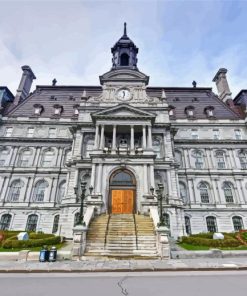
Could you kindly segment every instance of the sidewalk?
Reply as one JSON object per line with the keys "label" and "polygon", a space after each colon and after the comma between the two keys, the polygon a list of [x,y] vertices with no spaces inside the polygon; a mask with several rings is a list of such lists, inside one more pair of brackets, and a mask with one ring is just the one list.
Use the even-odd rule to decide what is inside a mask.
{"label": "sidewalk", "polygon": [[26,273],[33,272],[37,273],[48,272],[57,272],[61,273],[74,272],[116,272],[120,271],[124,272],[145,271],[176,271],[207,270],[247,270],[247,258],[205,258],[203,259],[187,259],[179,260],[175,259],[165,260],[117,260],[101,259],[93,260],[83,259],[80,261],[66,261],[50,263],[42,263],[35,261],[0,261],[0,273]]}

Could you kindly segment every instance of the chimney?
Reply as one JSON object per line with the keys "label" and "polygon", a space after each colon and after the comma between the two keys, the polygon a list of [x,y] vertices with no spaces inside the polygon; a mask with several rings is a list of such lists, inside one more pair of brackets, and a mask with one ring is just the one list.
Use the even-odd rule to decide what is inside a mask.
{"label": "chimney", "polygon": [[21,67],[23,71],[20,83],[14,100],[14,104],[17,105],[28,96],[30,91],[33,80],[36,79],[36,78],[33,72],[29,66],[25,65]]}
{"label": "chimney", "polygon": [[217,89],[219,98],[224,102],[225,102],[228,100],[232,100],[231,92],[229,87],[226,75],[227,71],[228,70],[224,68],[220,68],[213,79],[213,83],[214,81],[216,84]]}

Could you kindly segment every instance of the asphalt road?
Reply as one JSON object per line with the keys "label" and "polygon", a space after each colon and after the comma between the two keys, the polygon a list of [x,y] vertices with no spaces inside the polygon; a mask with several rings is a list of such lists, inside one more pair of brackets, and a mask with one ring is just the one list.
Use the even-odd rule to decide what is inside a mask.
{"label": "asphalt road", "polygon": [[84,273],[80,274],[76,273],[62,274],[0,274],[0,296],[7,296],[83,296],[81,295],[98,296],[162,296],[166,295],[177,296],[213,296],[217,295],[232,296],[237,294],[242,295],[246,295],[246,287],[247,271],[222,271],[220,272],[173,272],[115,273]]}

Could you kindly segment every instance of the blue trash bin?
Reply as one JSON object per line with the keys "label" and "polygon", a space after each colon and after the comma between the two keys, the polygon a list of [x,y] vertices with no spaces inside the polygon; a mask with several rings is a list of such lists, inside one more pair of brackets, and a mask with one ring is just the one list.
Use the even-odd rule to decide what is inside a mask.
{"label": "blue trash bin", "polygon": [[55,262],[57,257],[57,251],[56,247],[53,246],[50,250],[49,253],[49,262]]}
{"label": "blue trash bin", "polygon": [[49,251],[47,249],[43,248],[40,252],[39,259],[40,262],[44,262],[48,261],[49,257]]}

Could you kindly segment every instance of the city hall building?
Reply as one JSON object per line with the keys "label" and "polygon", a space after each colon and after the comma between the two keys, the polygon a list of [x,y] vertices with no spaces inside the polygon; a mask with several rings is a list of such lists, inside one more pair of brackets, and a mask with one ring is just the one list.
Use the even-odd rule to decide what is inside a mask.
{"label": "city hall building", "polygon": [[[128,36],[125,27],[123,35],[111,49],[112,58],[110,71],[99,76],[99,85],[94,86],[78,85],[74,86],[60,85],[54,79],[51,85],[37,85],[33,93],[29,91],[36,76],[29,66],[22,66],[23,72],[17,92],[13,95],[6,86],[0,87],[0,229],[33,230],[59,234],[72,239],[74,225],[78,222],[81,200],[81,184],[86,186],[84,205],[84,215],[89,207],[94,209],[94,219],[102,215],[133,214],[147,217],[153,210],[160,214],[160,208],[171,237],[176,238],[187,234],[212,231],[231,232],[247,227],[247,137],[245,108],[247,101],[247,90],[241,90],[237,96],[233,99],[226,77],[227,69],[221,68],[213,78],[219,92],[215,94],[212,90],[212,86],[198,87],[195,81],[187,87],[152,87],[149,83],[149,77],[138,69],[138,48]],[[157,197],[157,187],[162,188]]]}

